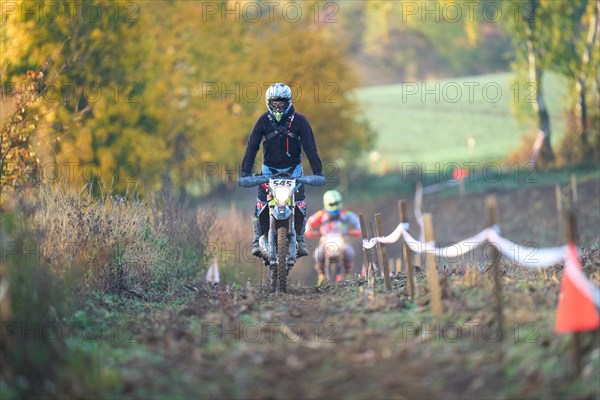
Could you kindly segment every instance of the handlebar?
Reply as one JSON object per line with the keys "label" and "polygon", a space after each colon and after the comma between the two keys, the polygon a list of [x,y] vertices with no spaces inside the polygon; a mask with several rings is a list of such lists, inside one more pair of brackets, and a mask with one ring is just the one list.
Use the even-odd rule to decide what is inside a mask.
{"label": "handlebar", "polygon": [[305,184],[312,186],[321,186],[325,184],[326,183],[326,179],[324,176],[320,175],[308,175],[306,176],[302,176],[296,179],[298,181],[297,182]]}
{"label": "handlebar", "polygon": [[[261,175],[257,176],[252,176],[240,177],[238,180],[238,185],[242,187],[251,187],[260,185],[269,181],[268,177]],[[325,176],[315,175],[309,175],[296,178],[296,182],[312,186],[321,186],[325,184],[326,180]]]}
{"label": "handlebar", "polygon": [[238,180],[238,185],[242,187],[250,187],[257,186],[264,183],[268,182],[269,178],[261,175],[259,176],[252,176],[240,177]]}

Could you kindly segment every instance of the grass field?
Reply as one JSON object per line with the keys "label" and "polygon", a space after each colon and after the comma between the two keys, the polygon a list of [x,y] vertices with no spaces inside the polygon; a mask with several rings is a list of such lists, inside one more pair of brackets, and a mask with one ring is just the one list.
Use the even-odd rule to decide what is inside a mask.
{"label": "grass field", "polygon": [[[497,74],[460,78],[435,82],[418,82],[362,88],[355,93],[378,136],[374,151],[379,154],[379,159],[374,162],[373,172],[399,167],[402,162],[435,163],[474,161],[484,162],[501,160],[518,147],[522,136],[535,128],[535,122],[531,110],[531,100],[535,89],[525,83],[515,83],[513,73]],[[552,143],[557,146],[564,131],[565,124],[564,111],[567,105],[567,87],[564,79],[548,73],[544,80],[545,90],[553,131]],[[365,155],[362,162],[369,163],[369,155]],[[467,146],[470,137],[472,146]]]}

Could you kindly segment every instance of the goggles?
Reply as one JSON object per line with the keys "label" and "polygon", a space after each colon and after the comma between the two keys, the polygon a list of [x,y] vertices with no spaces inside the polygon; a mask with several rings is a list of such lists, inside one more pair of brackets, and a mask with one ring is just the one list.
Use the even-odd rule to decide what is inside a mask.
{"label": "goggles", "polygon": [[269,104],[269,107],[273,110],[278,110],[282,111],[286,109],[289,103],[289,101],[281,100],[270,100],[268,104]]}

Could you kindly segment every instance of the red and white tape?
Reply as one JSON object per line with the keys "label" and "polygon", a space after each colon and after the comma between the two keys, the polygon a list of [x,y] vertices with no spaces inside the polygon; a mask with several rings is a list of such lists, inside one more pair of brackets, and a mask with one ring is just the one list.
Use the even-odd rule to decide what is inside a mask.
{"label": "red and white tape", "polygon": [[486,241],[496,247],[504,257],[521,266],[532,268],[547,268],[564,262],[565,272],[579,291],[588,297],[596,306],[600,309],[600,290],[585,275],[579,267],[579,259],[576,250],[569,249],[567,245],[558,247],[538,249],[534,247],[521,246],[499,235],[497,226],[488,227],[477,234],[448,247],[438,248],[433,244],[415,240],[408,232],[408,224],[401,222],[393,232],[384,237],[376,237],[363,240],[363,248],[370,249],[379,243],[388,244],[397,243],[403,236],[405,242],[413,252],[434,254],[440,257],[451,258],[466,254],[474,250]]}

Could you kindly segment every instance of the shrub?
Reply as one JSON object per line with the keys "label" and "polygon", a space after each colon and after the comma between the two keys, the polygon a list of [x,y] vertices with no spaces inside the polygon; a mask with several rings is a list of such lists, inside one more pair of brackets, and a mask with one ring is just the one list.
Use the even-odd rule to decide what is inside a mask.
{"label": "shrub", "polygon": [[58,186],[42,186],[37,190],[33,224],[43,237],[40,247],[40,252],[55,275],[63,279],[76,276],[78,281],[77,290],[84,296],[90,292],[97,290],[151,299],[159,299],[172,294],[186,280],[194,279],[201,271],[202,248],[201,244],[208,235],[214,221],[214,213],[207,211],[196,212],[185,203],[181,204],[169,193],[159,193],[148,202],[125,196],[104,195],[97,198],[84,190],[77,192]]}

